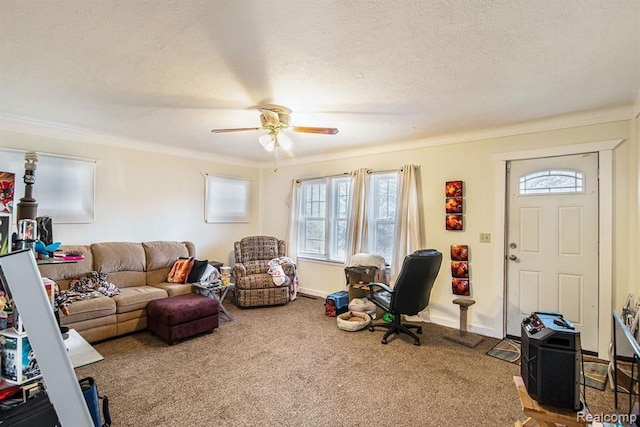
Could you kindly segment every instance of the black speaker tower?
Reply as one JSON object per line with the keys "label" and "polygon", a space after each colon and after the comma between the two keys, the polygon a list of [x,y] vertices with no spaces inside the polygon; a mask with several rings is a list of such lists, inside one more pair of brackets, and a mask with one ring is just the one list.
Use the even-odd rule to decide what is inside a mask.
{"label": "black speaker tower", "polygon": [[577,411],[581,409],[580,394],[580,357],[581,353],[580,334],[569,321],[560,314],[551,312],[535,312],[521,322],[521,376],[530,396],[542,404],[568,408]]}

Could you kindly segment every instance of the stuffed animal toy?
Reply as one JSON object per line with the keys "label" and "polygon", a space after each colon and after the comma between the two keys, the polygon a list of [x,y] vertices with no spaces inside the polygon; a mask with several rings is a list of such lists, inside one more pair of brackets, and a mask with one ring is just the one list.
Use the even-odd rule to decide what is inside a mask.
{"label": "stuffed animal toy", "polygon": [[42,258],[48,258],[50,253],[54,252],[61,246],[61,242],[55,242],[45,246],[43,242],[39,240],[35,242],[35,250],[38,255]]}

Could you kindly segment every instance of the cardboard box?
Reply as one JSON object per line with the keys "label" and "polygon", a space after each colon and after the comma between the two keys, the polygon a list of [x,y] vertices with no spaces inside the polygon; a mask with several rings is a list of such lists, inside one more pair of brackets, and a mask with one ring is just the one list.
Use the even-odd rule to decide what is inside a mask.
{"label": "cardboard box", "polygon": [[26,334],[16,334],[12,327],[4,330],[0,331],[0,347],[1,357],[0,376],[7,382],[20,385],[28,381],[43,377]]}

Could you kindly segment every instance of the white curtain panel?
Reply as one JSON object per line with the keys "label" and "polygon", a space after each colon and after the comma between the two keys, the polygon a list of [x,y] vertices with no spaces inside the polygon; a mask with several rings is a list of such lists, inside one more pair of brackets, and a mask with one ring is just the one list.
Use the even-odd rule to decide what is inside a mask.
{"label": "white curtain panel", "polygon": [[422,236],[420,216],[420,207],[422,204],[418,191],[417,174],[418,166],[414,165],[403,165],[400,175],[398,206],[398,213],[396,221],[395,234],[395,253],[391,268],[391,283],[394,284],[402,266],[404,258],[409,254],[419,249],[422,249]]}
{"label": "white curtain panel", "polygon": [[367,216],[366,214],[368,193],[369,181],[369,175],[367,169],[363,168],[351,172],[351,192],[349,222],[350,226],[347,234],[346,251],[346,259],[345,266],[350,265],[350,261],[353,254],[364,252],[368,252],[367,238],[368,228]]}
{"label": "white curtain panel", "polygon": [[295,178],[293,179],[291,185],[291,189],[286,202],[290,210],[288,227],[286,239],[287,247],[287,254],[289,258],[293,259],[296,264],[298,263],[297,256],[298,232],[299,228],[299,201],[298,203],[300,185]]}

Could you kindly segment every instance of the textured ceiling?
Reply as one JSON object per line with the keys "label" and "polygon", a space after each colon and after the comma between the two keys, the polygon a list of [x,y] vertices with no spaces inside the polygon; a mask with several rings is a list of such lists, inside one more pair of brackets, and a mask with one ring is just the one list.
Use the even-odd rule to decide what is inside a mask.
{"label": "textured ceiling", "polygon": [[313,0],[175,1],[3,0],[0,5],[0,118],[89,131],[123,141],[134,140],[262,162],[272,158],[257,144],[258,131],[213,135],[211,128],[259,127],[258,106],[265,103],[281,104],[293,109],[292,125],[338,127],[338,136],[292,134],[294,158],[324,155],[329,152],[398,144],[416,139],[483,130],[564,115],[613,109],[628,111],[629,119],[637,113],[640,88],[640,0],[440,0]]}

